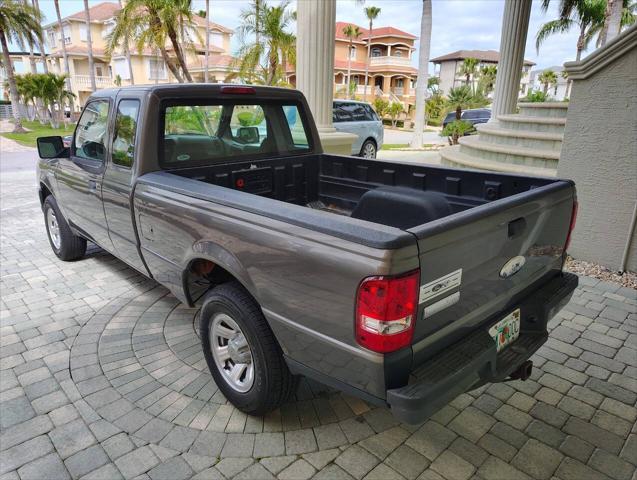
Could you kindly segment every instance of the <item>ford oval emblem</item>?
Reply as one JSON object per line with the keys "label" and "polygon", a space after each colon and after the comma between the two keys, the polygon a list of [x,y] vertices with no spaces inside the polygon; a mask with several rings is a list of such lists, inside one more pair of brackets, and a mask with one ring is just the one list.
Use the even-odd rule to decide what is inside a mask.
{"label": "ford oval emblem", "polygon": [[504,265],[500,271],[500,277],[504,278],[508,278],[514,275],[524,267],[526,260],[524,256],[516,256],[507,261]]}

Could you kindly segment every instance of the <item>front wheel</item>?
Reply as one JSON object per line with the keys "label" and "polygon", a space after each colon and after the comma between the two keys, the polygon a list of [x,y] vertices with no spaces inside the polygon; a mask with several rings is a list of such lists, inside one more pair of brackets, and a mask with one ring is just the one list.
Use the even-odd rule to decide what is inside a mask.
{"label": "front wheel", "polygon": [[364,158],[375,159],[377,155],[377,148],[376,144],[373,140],[369,139],[363,143],[361,150],[360,156]]}
{"label": "front wheel", "polygon": [[250,415],[262,415],[280,406],[290,395],[294,384],[293,377],[289,371],[277,341],[257,303],[243,287],[234,281],[217,287],[210,291],[205,298],[200,319],[200,327],[202,346],[205,358],[214,380],[225,397],[238,409]]}
{"label": "front wheel", "polygon": [[87,242],[84,238],[74,235],[61,213],[54,197],[49,195],[45,199],[43,207],[44,214],[47,233],[51,247],[58,258],[65,261],[70,261],[78,259],[84,256],[87,246]]}

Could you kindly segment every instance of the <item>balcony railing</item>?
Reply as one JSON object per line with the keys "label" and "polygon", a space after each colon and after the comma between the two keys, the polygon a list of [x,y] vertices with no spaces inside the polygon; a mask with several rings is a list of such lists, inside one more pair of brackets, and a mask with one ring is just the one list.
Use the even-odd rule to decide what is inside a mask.
{"label": "balcony railing", "polygon": [[[77,90],[84,89],[91,89],[91,82],[90,75],[73,75],[71,79],[73,85]],[[113,79],[111,77],[103,76],[95,76],[96,88],[100,89],[113,87],[114,85]]]}
{"label": "balcony railing", "polygon": [[381,56],[377,57],[371,57],[370,61],[370,65],[383,65],[404,66],[411,66],[411,60],[405,57],[389,56]]}

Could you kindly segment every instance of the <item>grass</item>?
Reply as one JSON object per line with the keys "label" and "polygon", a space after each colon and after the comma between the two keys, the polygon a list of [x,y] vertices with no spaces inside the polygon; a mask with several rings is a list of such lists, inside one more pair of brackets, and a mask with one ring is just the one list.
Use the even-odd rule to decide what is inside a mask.
{"label": "grass", "polygon": [[2,133],[1,135],[17,142],[22,145],[32,147],[36,147],[36,140],[38,137],[51,136],[65,136],[73,133],[75,126],[74,124],[64,127],[64,125],[57,129],[50,128],[50,124],[43,125],[38,121],[23,121],[23,127],[31,131],[24,133],[9,133],[11,132]]}
{"label": "grass", "polygon": [[409,144],[389,144],[385,143],[384,145],[383,143],[381,150],[389,150],[397,148],[405,148],[409,147]]}

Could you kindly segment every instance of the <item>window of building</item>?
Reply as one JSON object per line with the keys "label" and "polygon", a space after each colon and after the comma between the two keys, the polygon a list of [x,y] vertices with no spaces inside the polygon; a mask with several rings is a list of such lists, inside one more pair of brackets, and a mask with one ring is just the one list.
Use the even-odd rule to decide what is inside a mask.
{"label": "window of building", "polygon": [[81,41],[87,41],[87,29],[85,24],[80,24],[79,28],[80,38]]}
{"label": "window of building", "polygon": [[375,47],[371,49],[371,57],[378,57],[382,56],[381,48]]}
{"label": "window of building", "polygon": [[401,57],[403,56],[403,52],[400,50],[395,50],[394,56],[397,57]]}
{"label": "window of building", "polygon": [[121,58],[113,60],[114,72],[116,76],[118,75],[123,80],[130,80],[130,73],[126,59]]}
{"label": "window of building", "polygon": [[138,100],[123,100],[119,102],[115,123],[115,128],[112,149],[112,160],[114,164],[124,167],[130,168],[133,164],[136,132],[139,107],[140,103]]}
{"label": "window of building", "polygon": [[167,79],[167,75],[166,66],[162,59],[154,59],[150,58],[148,66],[149,70],[149,78],[152,80],[158,79],[157,80]]}
{"label": "window of building", "polygon": [[356,58],[356,46],[352,46],[350,50],[350,59],[355,60]]}
{"label": "window of building", "polygon": [[95,67],[95,75],[99,77],[105,76],[104,75],[104,73],[103,66],[99,64],[96,64]]}
{"label": "window of building", "polygon": [[98,100],[89,103],[86,107],[81,116],[76,129],[74,149],[77,157],[103,162],[105,157],[105,141],[107,136],[109,103],[107,100]]}
{"label": "window of building", "polygon": [[70,44],[71,42],[71,30],[69,26],[64,26],[63,29],[63,40],[65,44]]}
{"label": "window of building", "polygon": [[102,29],[101,34],[102,38],[106,38],[113,30],[115,27],[115,22],[113,21],[106,21]]}
{"label": "window of building", "polygon": [[223,48],[223,42],[224,38],[223,34],[216,32],[211,32],[210,35],[210,45],[221,48]]}
{"label": "window of building", "polygon": [[49,47],[54,48],[56,47],[56,35],[55,30],[51,29],[47,31],[47,40]]}

